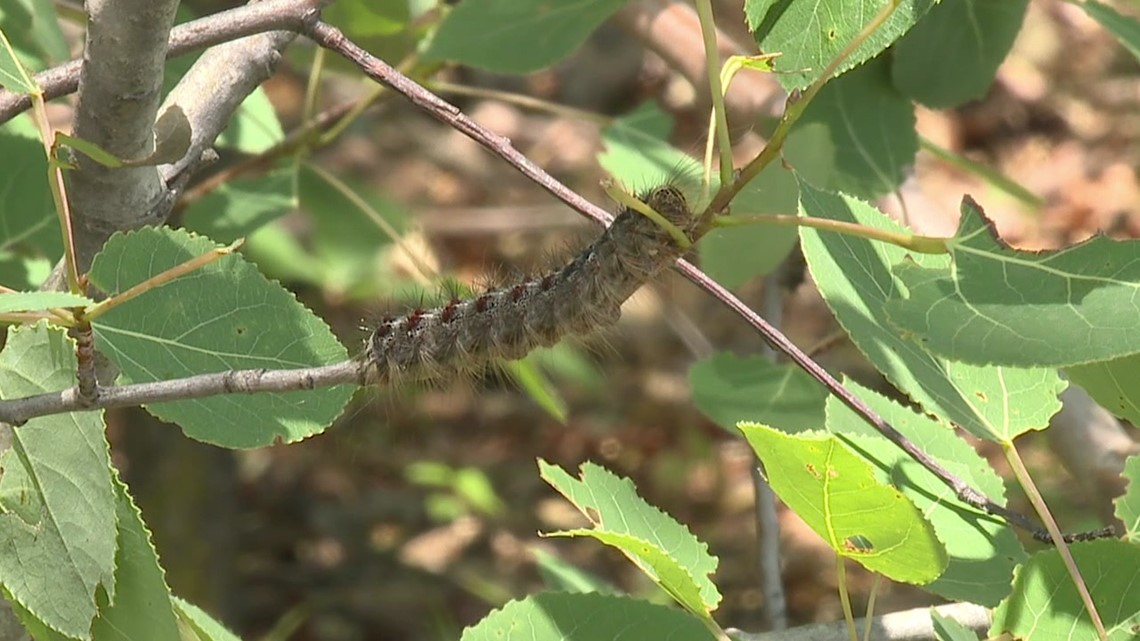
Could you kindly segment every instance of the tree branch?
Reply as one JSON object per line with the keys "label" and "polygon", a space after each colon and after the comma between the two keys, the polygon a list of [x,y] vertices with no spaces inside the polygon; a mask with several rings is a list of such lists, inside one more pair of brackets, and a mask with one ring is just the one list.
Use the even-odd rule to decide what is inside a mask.
{"label": "tree branch", "polygon": [[[118,158],[135,159],[146,157],[154,148],[153,127],[161,95],[163,72],[169,34],[178,0],[92,0],[87,3],[88,23],[85,50],[79,81],[79,95],[73,135],[97,145]],[[76,170],[70,173],[69,198],[78,272],[85,272],[95,254],[113,232],[146,224],[146,214],[166,188],[154,166],[108,168],[83,155],[78,155]]]}
{"label": "tree branch", "polygon": [[100,388],[93,402],[85,401],[77,387],[18,399],[0,401],[0,422],[19,425],[34,417],[73,411],[139,406],[163,402],[193,399],[225,394],[241,394],[309,390],[343,384],[365,385],[368,364],[360,360],[348,360],[334,365],[282,370],[253,369],[249,370],[236,370],[192,376],[180,379],[124,385]]}
{"label": "tree branch", "polygon": [[[210,15],[175,27],[170,31],[166,56],[171,58],[243,37],[272,30],[299,31],[304,23],[315,16],[312,2],[293,0],[264,0]],[[34,75],[34,79],[44,92],[45,99],[55,99],[77,91],[82,60],[73,60]],[[29,96],[0,89],[0,123],[5,122],[32,106]]]}
{"label": "tree branch", "polygon": [[[168,182],[175,176],[196,166],[204,151],[212,146],[215,140],[228,125],[240,103],[271,75],[280,59],[281,51],[293,41],[297,34],[296,30],[275,30],[254,35],[213,47],[204,53],[168,96],[161,109],[162,114],[177,113],[191,124],[191,143],[182,159],[159,168],[159,174]],[[296,29],[318,18],[320,9],[333,0],[290,0],[289,4],[275,7],[277,13],[258,13],[267,22],[287,24],[291,29]],[[173,200],[161,215],[164,221],[173,205]],[[246,6],[260,8],[272,2],[262,2]]]}

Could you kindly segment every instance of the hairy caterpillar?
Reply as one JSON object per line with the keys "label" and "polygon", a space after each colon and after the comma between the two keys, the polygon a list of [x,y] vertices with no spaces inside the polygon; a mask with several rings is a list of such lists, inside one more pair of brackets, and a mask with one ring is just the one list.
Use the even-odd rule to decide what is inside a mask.
{"label": "hairy caterpillar", "polygon": [[[677,260],[684,252],[665,229],[637,211],[625,208],[603,234],[560,270],[507,286],[496,288],[470,299],[455,299],[435,309],[417,309],[402,316],[384,319],[369,336],[364,354],[371,381],[424,380],[443,374],[476,371],[499,359],[516,360],[538,347],[552,345],[566,335],[587,333],[618,321],[621,306],[641,285]],[[663,186],[652,190],[640,199],[688,235],[694,220],[683,193],[674,186]]]}

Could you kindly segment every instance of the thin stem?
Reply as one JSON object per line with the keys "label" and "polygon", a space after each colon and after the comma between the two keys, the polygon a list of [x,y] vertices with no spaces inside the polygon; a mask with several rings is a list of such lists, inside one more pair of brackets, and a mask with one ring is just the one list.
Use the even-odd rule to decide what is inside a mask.
{"label": "thin stem", "polygon": [[837,586],[845,621],[846,620],[850,641],[859,641],[849,594],[847,587],[846,566],[846,558],[840,555],[836,555],[836,564]]}
{"label": "thin stem", "polygon": [[115,295],[94,306],[87,312],[86,317],[88,321],[96,318],[116,307],[146,292],[156,288],[181,276],[196,270],[236,251],[243,243],[245,239],[240,239],[226,247],[216,248],[153,276],[137,284],[121,294]]}
{"label": "thin stem", "polygon": [[602,114],[554,103],[531,96],[510,92],[456,84],[443,81],[437,81],[433,80],[426,83],[429,88],[438,93],[459,95],[496,100],[503,102],[520,106],[543,112],[595,123],[600,126],[607,126],[613,122],[613,118]]}
{"label": "thin stem", "polygon": [[32,96],[33,110],[33,117],[41,136],[48,162],[48,181],[59,224],[64,250],[64,269],[69,292],[83,294],[78,273],[74,234],[62,163],[57,158],[53,132],[46,111],[46,106],[42,92]]}
{"label": "thin stem", "polygon": [[1107,641],[1108,636],[1100,616],[1063,535],[1013,443],[1008,441],[1002,443],[1004,453],[1016,477],[1052,539],[1063,562],[1077,590],[1101,641]]}
{"label": "thin stem", "polygon": [[713,117],[715,121],[716,138],[719,155],[720,184],[729,184],[733,177],[733,164],[731,139],[728,127],[724,98],[724,89],[721,84],[720,67],[718,53],[716,27],[710,0],[696,0],[695,4],[704,44],[706,73],[709,82]]}
{"label": "thin stem", "polygon": [[936,144],[924,136],[918,136],[920,149],[953,166],[980,176],[992,185],[1028,207],[1038,209],[1044,206],[1044,200],[1021,185],[991,168]]}
{"label": "thin stem", "polygon": [[878,593],[882,583],[882,575],[877,573],[873,575],[872,583],[868,598],[868,602],[866,610],[863,634],[863,641],[872,641],[871,633],[872,631],[874,611]]}
{"label": "thin stem", "polygon": [[784,115],[774,131],[768,143],[762,151],[740,171],[739,177],[734,181],[723,183],[720,189],[709,205],[702,217],[724,211],[740,190],[763,171],[778,155],[792,127],[805,111],[807,107],[845,59],[888,19],[902,0],[889,0],[889,2],[833,60],[819,77],[799,97],[794,94],[789,97]]}
{"label": "thin stem", "polygon": [[623,189],[611,182],[610,182],[603,187],[608,195],[620,204],[637,212],[650,219],[660,227],[667,231],[677,245],[683,250],[688,250],[691,246],[692,242],[683,230],[679,228],[661,214],[650,207],[644,202],[631,195]]}
{"label": "thin stem", "polygon": [[950,239],[912,234],[897,233],[849,222],[803,216],[755,214],[757,215],[746,215],[718,216],[713,223],[713,227],[729,227],[756,224],[768,224],[809,227],[874,240],[886,242],[914,252],[926,254],[948,254],[947,241]]}

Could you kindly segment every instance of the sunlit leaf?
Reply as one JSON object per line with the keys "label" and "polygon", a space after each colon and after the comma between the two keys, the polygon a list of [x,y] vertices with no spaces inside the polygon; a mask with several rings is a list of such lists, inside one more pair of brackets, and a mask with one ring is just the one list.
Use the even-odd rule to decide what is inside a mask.
{"label": "sunlit leaf", "polygon": [[989,220],[975,203],[967,197],[962,204],[962,215],[956,236],[947,243],[953,263],[935,267],[904,260],[892,269],[906,288],[906,296],[889,302],[886,309],[892,324],[935,353],[970,363],[1015,366],[1064,366],[1106,360],[1140,352],[1140,261],[1135,260],[1140,250],[1139,240],[1118,241],[1099,236],[1065,249],[1053,251],[1022,251],[1010,248],[996,236]]}
{"label": "sunlit leaf", "polygon": [[[902,286],[890,269],[904,260],[929,268],[945,268],[950,261],[944,256],[914,255],[891,244],[806,228],[800,230],[805,257],[816,285],[851,340],[891,382],[930,413],[955,423],[981,438],[1004,441],[1028,430],[1044,428],[1061,406],[1056,396],[1067,386],[1054,370],[975,366],[956,362],[933,355],[890,324],[885,307],[902,296]],[[868,204],[853,198],[823,192],[801,183],[801,210],[805,215],[849,222],[894,232],[908,231],[886,217]]]}

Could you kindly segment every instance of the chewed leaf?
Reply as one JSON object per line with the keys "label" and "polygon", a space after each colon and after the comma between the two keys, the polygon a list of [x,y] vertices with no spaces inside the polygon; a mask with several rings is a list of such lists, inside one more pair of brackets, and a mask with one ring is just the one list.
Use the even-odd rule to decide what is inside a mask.
{"label": "chewed leaf", "polygon": [[[827,430],[840,436],[848,446],[875,467],[876,478],[901,490],[930,522],[946,549],[948,564],[944,573],[923,588],[952,600],[963,600],[992,607],[1009,593],[1014,565],[1026,556],[1015,534],[1005,522],[962,502],[950,488],[896,445],[885,438],[833,395],[827,398]],[[1005,504],[1004,482],[978,452],[951,428],[848,380],[844,385],[918,447],[933,456],[946,469],[999,504]]]}
{"label": "chewed leaf", "polygon": [[[716,607],[722,597],[708,577],[716,570],[717,559],[708,553],[706,544],[699,541],[687,528],[642,499],[630,480],[618,477],[597,465],[586,463],[581,466],[581,479],[575,479],[560,468],[539,460],[541,476],[580,510],[596,527],[589,535],[604,541],[643,561],[638,563],[642,568],[654,568],[650,576],[672,595],[677,596],[680,603],[696,614],[704,616]],[[699,595],[699,602],[688,595]],[[665,562],[669,558],[675,565]]]}
{"label": "chewed leaf", "polygon": [[[891,302],[901,297],[902,286],[890,267],[906,259],[932,269],[946,268],[946,256],[910,255],[905,249],[885,243],[801,227],[802,247],[812,275],[823,297],[853,342],[886,377],[927,411],[959,425],[977,437],[1005,442],[1028,430],[1046,427],[1049,417],[1061,408],[1056,396],[1067,386],[1053,368],[1026,369],[970,365],[936,356],[891,326],[886,311]],[[898,233],[908,232],[867,203],[845,195],[830,194],[801,183],[801,214],[862,225]]]}
{"label": "chewed leaf", "polygon": [[625,597],[595,594],[542,593],[509,603],[464,631],[460,641],[625,641],[636,639],[711,641],[715,638],[707,627],[695,617],[674,608]]}
{"label": "chewed leaf", "polygon": [[1140,456],[1132,456],[1126,460],[1123,476],[1129,481],[1124,494],[1114,500],[1116,517],[1123,523],[1125,539],[1133,543],[1140,543]]}
{"label": "chewed leaf", "polygon": [[789,435],[759,424],[742,423],[739,428],[763,462],[768,480],[776,494],[840,555],[857,561],[869,569],[901,582],[924,584],[935,580],[947,567],[947,555],[932,526],[910,500],[896,489],[878,482],[869,464],[850,451],[834,436],[818,434]]}
{"label": "chewed leaf", "polygon": [[1061,367],[1111,359],[1140,352],[1140,245],[1140,240],[1117,241],[1099,236],[1060,251],[1019,251],[1006,246],[997,236],[981,208],[968,197],[962,203],[958,232],[947,244],[954,263],[943,268],[926,268],[904,261],[892,269],[906,286],[908,297],[888,303],[887,312],[891,321],[927,348],[946,357],[982,365]]}

